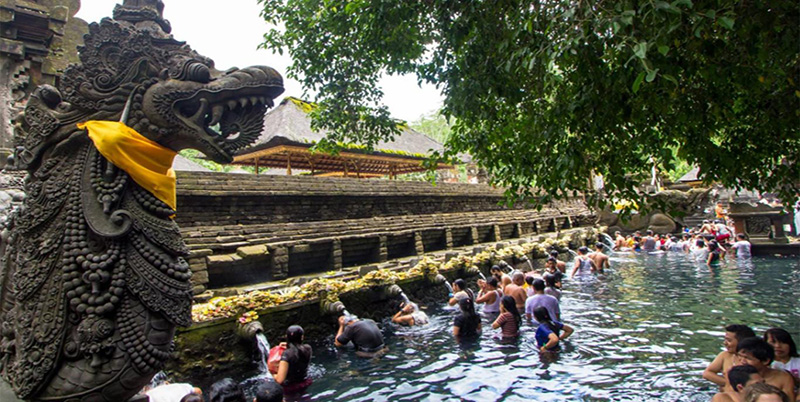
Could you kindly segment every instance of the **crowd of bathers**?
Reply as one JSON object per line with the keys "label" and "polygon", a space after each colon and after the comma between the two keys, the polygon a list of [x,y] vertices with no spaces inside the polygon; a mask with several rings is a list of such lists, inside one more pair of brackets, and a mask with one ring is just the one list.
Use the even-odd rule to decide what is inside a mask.
{"label": "crowd of bathers", "polygon": [[787,402],[800,401],[798,390],[800,383],[800,359],[796,345],[789,332],[781,328],[771,328],[765,331],[762,337],[757,335],[749,326],[738,324],[726,325],[723,340],[724,350],[708,365],[702,374],[703,378],[719,386],[719,392],[713,397],[712,402]]}
{"label": "crowd of bathers", "polygon": [[[668,252],[681,252],[689,255],[696,261],[711,266],[719,263],[727,257],[746,258],[751,258],[751,245],[746,234],[732,232],[728,226],[720,221],[716,223],[708,221],[701,227],[721,227],[713,232],[705,229],[688,231],[679,236],[675,235],[663,235],[656,234],[651,230],[647,230],[645,236],[638,231],[626,237],[619,232],[615,233],[615,241],[614,250],[623,251],[631,251],[655,253]],[[731,241],[733,235],[735,240]]]}
{"label": "crowd of bathers", "polygon": [[[502,261],[490,269],[491,276],[477,280],[476,292],[472,290],[464,279],[457,279],[449,286],[448,305],[457,307],[451,331],[456,340],[480,339],[485,321],[501,340],[512,340],[522,336],[521,327],[527,323],[536,328],[533,336],[541,353],[559,352],[561,341],[573,334],[574,328],[561,320],[561,283],[566,276],[604,274],[610,266],[609,258],[603,250],[636,251],[655,253],[670,251],[685,253],[699,262],[713,265],[731,253],[740,258],[750,257],[750,244],[742,234],[736,234],[720,222],[708,222],[680,236],[660,236],[648,230],[643,236],[639,231],[625,238],[617,231],[613,247],[600,242],[596,243],[593,251],[581,246],[570,263],[560,260],[558,250],[551,250],[542,270],[519,271]],[[775,401],[793,401],[800,370],[800,362],[795,345],[788,332],[779,328],[770,329],[760,338],[755,338],[752,329],[741,325],[727,326],[724,342],[726,349],[706,369],[703,376],[722,388],[713,401],[766,401],[771,392],[779,398]],[[312,353],[311,346],[304,343],[303,328],[293,324],[286,332],[286,341],[277,346],[270,355],[270,376],[258,386],[255,402],[281,401],[284,394],[302,393],[312,383],[308,371]],[[374,321],[344,314],[338,318],[338,329],[334,337],[335,347],[352,347],[354,353],[361,357],[378,357],[387,351],[382,331]],[[406,299],[390,320],[395,324],[409,326],[427,325],[430,320],[417,304]],[[231,379],[224,379],[211,387],[210,402],[244,402],[244,396]],[[180,402],[199,402],[203,399],[191,399],[200,392],[186,384],[177,391],[178,384],[172,384],[172,392],[189,392]],[[158,398],[159,392],[167,392],[164,386],[152,390],[151,402],[177,402],[175,398]],[[727,240],[736,235],[737,241],[731,244]],[[222,399],[215,399],[215,395],[230,395]],[[277,356],[273,356],[275,349],[280,349]]]}

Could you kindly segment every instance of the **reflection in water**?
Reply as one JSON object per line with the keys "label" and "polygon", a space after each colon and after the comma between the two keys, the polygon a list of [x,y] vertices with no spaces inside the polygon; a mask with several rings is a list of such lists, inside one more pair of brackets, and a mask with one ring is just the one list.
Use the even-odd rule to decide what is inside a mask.
{"label": "reflection in water", "polygon": [[659,255],[616,254],[611,258],[612,268],[604,278],[588,276],[565,282],[561,308],[564,320],[576,329],[575,334],[563,343],[561,353],[539,354],[534,339],[535,326],[523,325],[521,338],[511,344],[499,342],[490,327],[493,317],[484,317],[481,339],[459,344],[452,339],[453,310],[435,306],[422,306],[430,316],[430,324],[424,327],[396,328],[386,321],[383,325],[390,352],[381,359],[358,359],[351,351],[334,349],[332,336],[315,344],[311,375],[316,379],[307,394],[294,400],[315,401],[409,401],[422,400],[511,401],[534,400],[561,401],[707,401],[715,391],[711,383],[700,379],[701,371],[721,349],[723,326],[729,323],[748,323],[759,333],[771,326],[782,326],[800,341],[800,305],[796,302],[800,289],[800,263],[798,259],[757,258],[752,262],[726,261],[712,268],[691,261],[683,255],[670,253]]}

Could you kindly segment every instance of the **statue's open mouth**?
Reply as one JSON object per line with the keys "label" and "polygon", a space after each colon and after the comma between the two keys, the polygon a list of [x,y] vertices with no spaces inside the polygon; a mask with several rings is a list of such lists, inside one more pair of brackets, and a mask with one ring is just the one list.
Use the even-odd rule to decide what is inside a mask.
{"label": "statue's open mouth", "polygon": [[214,91],[201,91],[189,99],[176,102],[174,108],[175,114],[186,124],[200,133],[205,133],[201,140],[208,146],[200,150],[212,159],[230,161],[235,152],[253,143],[260,135],[266,110],[274,105],[270,91],[274,87],[250,87],[245,89]]}

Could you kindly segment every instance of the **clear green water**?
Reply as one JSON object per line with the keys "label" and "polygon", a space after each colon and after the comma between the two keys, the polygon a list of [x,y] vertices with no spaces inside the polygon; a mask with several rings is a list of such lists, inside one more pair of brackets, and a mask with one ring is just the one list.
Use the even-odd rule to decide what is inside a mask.
{"label": "clear green water", "polygon": [[333,337],[313,343],[314,355],[311,371],[314,382],[305,395],[293,400],[316,401],[701,401],[708,401],[715,391],[713,385],[700,377],[702,370],[721,349],[724,324],[748,323],[760,334],[770,326],[785,327],[800,344],[800,258],[755,258],[750,262],[727,261],[715,269],[693,263],[684,255],[614,254],[611,259],[612,269],[605,277],[588,276],[565,282],[561,307],[564,321],[577,330],[557,355],[539,355],[533,339],[534,327],[526,324],[518,341],[510,344],[498,341],[485,318],[483,335],[475,342],[459,345],[451,336],[454,311],[439,306],[424,306],[432,319],[429,325],[412,329],[395,327],[387,321],[382,324],[391,353],[378,360],[359,359],[351,351],[333,348]]}

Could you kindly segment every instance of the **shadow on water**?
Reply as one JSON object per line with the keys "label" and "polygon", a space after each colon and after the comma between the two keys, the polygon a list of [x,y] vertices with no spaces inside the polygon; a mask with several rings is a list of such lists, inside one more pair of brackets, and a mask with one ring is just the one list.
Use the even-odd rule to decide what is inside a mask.
{"label": "shadow on water", "polygon": [[771,326],[782,326],[800,340],[800,308],[795,301],[800,291],[800,263],[799,259],[759,258],[749,262],[728,261],[711,268],[691,261],[684,255],[671,253],[656,255],[618,253],[612,256],[612,268],[604,277],[586,276],[565,281],[561,307],[564,321],[575,328],[575,334],[563,344],[561,352],[540,354],[533,338],[535,327],[528,323],[523,325],[521,338],[511,343],[500,342],[491,328],[491,317],[483,317],[483,334],[477,339],[457,343],[452,336],[452,321],[457,311],[442,305],[421,307],[430,315],[430,323],[424,327],[398,328],[386,320],[382,324],[390,352],[381,359],[359,359],[348,349],[338,350],[333,347],[333,327],[329,337],[312,343],[314,355],[311,371],[314,382],[307,394],[287,400],[310,401],[461,401],[576,401],[707,401],[716,390],[700,377],[703,368],[720,351],[724,324],[745,322],[759,333]]}

